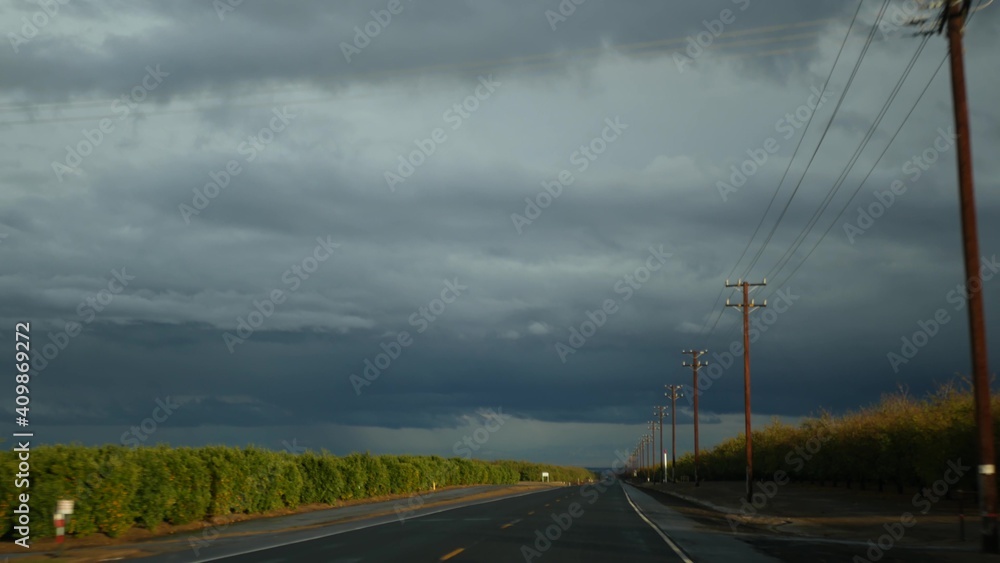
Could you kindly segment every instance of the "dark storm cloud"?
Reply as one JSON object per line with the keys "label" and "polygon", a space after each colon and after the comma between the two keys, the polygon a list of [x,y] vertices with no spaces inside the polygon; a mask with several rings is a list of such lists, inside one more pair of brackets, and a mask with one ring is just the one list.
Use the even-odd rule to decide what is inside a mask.
{"label": "dark storm cloud", "polygon": [[[39,420],[52,440],[115,441],[168,398],[181,404],[155,434],[174,443],[262,442],[274,447],[297,436],[314,447],[445,453],[478,408],[501,407],[516,420],[490,450],[509,458],[549,451],[563,462],[592,462],[620,440],[631,441],[670,383],[691,384],[680,349],[709,348],[709,361],[726,367],[699,399],[704,424],[715,439],[740,431],[743,358],[722,354],[741,338],[736,309],[723,309],[725,277],[742,275],[796,185],[802,184],[749,278],[770,277],[755,297],[769,299],[765,333],[753,346],[754,412],[792,417],[857,407],[902,384],[918,393],[968,367],[964,319],[947,297],[962,278],[953,149],[946,148],[916,176],[913,163],[952,122],[945,68],[854,200],[848,201],[945,53],[935,37],[853,171],[785,268],[775,268],[836,182],[917,45],[910,37],[878,36],[806,176],[801,175],[840,96],[880,2],[868,2],[813,122],[784,137],[779,122],[802,108],[825,80],[856,5],[751,2],[726,29],[742,47],[709,50],[681,70],[674,57],[723,10],[743,3],[724,1],[675,8],[659,3],[588,0],[553,31],[544,14],[559,3],[403,3],[404,10],[348,64],[340,49],[384,2],[244,3],[219,19],[210,3],[104,3],[95,8],[70,3],[30,42],[0,51],[4,82],[0,119],[6,130],[0,252],[8,269],[0,311],[5,323],[31,319],[38,344],[53,352],[35,378]],[[996,255],[999,166],[990,152],[1000,136],[1000,116],[988,103],[1000,80],[992,71],[997,16],[987,9],[969,26],[969,74],[983,255]],[[941,307],[952,317],[912,360],[895,369],[887,358]],[[131,92],[157,63],[170,74],[124,119],[114,115],[110,100]],[[448,136],[392,191],[384,178],[438,127]],[[781,148],[723,200],[719,186],[772,136]],[[85,143],[104,115],[114,125],[71,172],[59,177],[52,166]],[[859,234],[844,231],[898,179],[907,189]],[[368,385],[354,383],[402,332],[413,339]],[[499,84],[453,127],[446,113],[475,94],[481,78]],[[803,135],[802,146],[746,258],[739,259]],[[579,348],[571,344],[610,299],[616,306]],[[3,15],[4,29],[16,29],[35,8],[22,6]],[[543,190],[565,170],[573,177],[555,198]],[[114,294],[108,284],[122,268],[136,278]],[[449,283],[466,287],[450,302],[435,303]],[[641,269],[659,254],[669,256],[645,280]],[[989,320],[998,310],[992,281],[986,287]],[[831,224],[830,231],[793,278],[786,280]],[[321,261],[316,249],[321,240],[339,245]],[[676,421],[686,427],[692,421],[686,398]],[[608,119],[627,125],[609,142]],[[232,343],[253,314],[262,322]],[[580,167],[584,146],[604,148]],[[797,297],[785,311],[775,312],[787,291]],[[663,39],[679,40],[638,48],[621,47]],[[265,304],[276,289],[282,302]]]}
{"label": "dark storm cloud", "polygon": [[[280,5],[268,2],[244,2],[220,19],[210,3],[108,2],[95,7],[63,6],[48,28],[18,47],[19,54],[7,49],[0,51],[0,66],[19,79],[5,88],[27,100],[63,100],[92,93],[115,97],[131,89],[146,65],[160,64],[165,72],[177,72],[171,80],[151,97],[165,104],[174,96],[209,92],[226,94],[248,88],[268,88],[295,81],[337,89],[356,81],[380,81],[420,69],[429,72],[487,71],[496,66],[560,62],[559,54],[597,50],[605,40],[613,44],[638,44],[668,38],[679,39],[671,48],[680,53],[687,47],[684,38],[707,30],[704,22],[718,20],[722,10],[732,10],[734,21],[726,31],[731,31],[783,25],[844,15],[848,11],[838,3],[830,1],[808,6],[786,1],[780,9],[743,0],[700,6],[670,6],[655,2],[620,3],[590,0],[553,31],[546,18],[545,11],[558,10],[558,3],[510,2],[501,5],[473,1],[439,4],[402,2],[402,11],[348,64],[341,44],[354,42],[356,26],[362,28],[372,19],[371,10],[385,10],[386,2],[299,3]],[[72,18],[107,19],[108,35],[98,47],[82,49],[83,39],[72,33],[59,33],[52,29]],[[123,15],[149,20],[140,34],[116,25]],[[781,68],[771,60],[761,64],[773,71]],[[15,12],[8,27],[17,29]]]}

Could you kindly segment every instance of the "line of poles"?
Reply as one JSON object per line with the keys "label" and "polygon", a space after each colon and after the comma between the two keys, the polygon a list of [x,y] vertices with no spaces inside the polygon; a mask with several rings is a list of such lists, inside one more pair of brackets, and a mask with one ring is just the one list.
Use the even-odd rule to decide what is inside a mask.
{"label": "line of poles", "polygon": [[[683,385],[669,384],[664,386],[667,390],[663,395],[670,401],[669,412],[667,405],[654,405],[653,415],[658,419],[659,437],[659,455],[655,453],[657,421],[651,420],[647,422],[649,432],[641,435],[629,462],[635,478],[641,470],[647,482],[652,481],[651,468],[658,467],[656,475],[661,482],[676,482],[676,427],[677,417],[676,400],[685,396],[679,392]],[[740,308],[743,314],[744,339],[743,344],[746,453],[746,499],[751,501],[753,472],[750,392],[749,313],[761,307],[766,307],[766,302],[758,304],[749,297],[750,287],[766,286],[766,279],[761,283],[751,283],[743,280],[731,285],[727,279],[725,287],[742,289],[742,303],[731,304],[728,299],[725,306]],[[698,369],[709,364],[702,358],[708,350],[681,350],[682,354],[691,356],[691,362],[684,361],[681,365],[692,369],[691,402],[693,409],[694,457],[693,479],[695,486],[700,486],[699,395]],[[665,416],[671,418],[671,471],[668,478],[667,465],[667,453],[663,446],[664,439],[663,420]]]}
{"label": "line of poles", "polygon": [[[939,10],[936,17],[923,16],[914,18],[908,24],[921,26],[921,34],[944,34],[948,39],[954,117],[956,134],[959,208],[961,222],[966,298],[967,303],[978,453],[978,491],[981,519],[981,552],[986,553],[1000,553],[1000,531],[993,428],[990,404],[990,392],[980,258],[973,175],[969,111],[965,72],[963,35],[969,14],[989,6],[993,2],[981,3],[973,10],[971,0],[946,0],[922,4],[923,9]],[[732,304],[727,300],[726,306],[741,309],[743,318],[744,392],[745,407],[746,489],[747,501],[751,500],[753,465],[750,390],[749,313],[757,308],[766,306],[766,302],[759,305],[749,299],[750,287],[766,285],[766,280],[758,285],[740,279],[735,285],[726,280],[726,288],[740,288],[742,295],[741,303]],[[691,355],[693,361],[681,364],[693,369],[692,397],[694,430],[694,478],[696,486],[700,481],[699,470],[698,404],[698,368],[709,364],[699,359],[706,350],[684,350],[684,354]],[[669,414],[664,413],[665,406],[656,406],[654,412],[659,418],[662,479],[667,480],[665,451],[662,446],[663,437],[662,418],[670,415],[672,427],[672,480],[676,482],[676,399],[680,397],[677,385],[667,385],[667,397],[672,401]],[[632,469],[643,468],[648,478],[648,469],[656,463],[652,456],[654,425],[650,420],[650,434],[643,435],[632,457]]]}

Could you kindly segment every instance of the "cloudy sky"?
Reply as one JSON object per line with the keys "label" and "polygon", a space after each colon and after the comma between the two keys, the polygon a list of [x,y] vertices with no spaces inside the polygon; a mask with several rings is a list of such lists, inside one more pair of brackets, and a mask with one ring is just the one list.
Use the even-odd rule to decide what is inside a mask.
{"label": "cloudy sky", "polygon": [[[945,39],[913,37],[904,2],[713,0],[681,6],[652,0],[510,0],[294,2],[123,1],[15,0],[2,6],[0,61],[0,261],[0,318],[11,342],[15,323],[29,321],[33,359],[30,424],[39,442],[207,444],[456,455],[455,442],[474,435],[475,456],[604,466],[636,442],[667,384],[691,384],[681,349],[707,349],[712,377],[700,397],[702,444],[708,446],[743,429],[742,356],[723,354],[741,338],[738,309],[725,307],[727,277],[768,281],[752,295],[769,306],[754,312],[753,408],[756,424],[860,407],[903,385],[918,395],[970,370],[966,314],[955,288],[964,279]],[[982,253],[989,264],[1000,250],[1000,162],[993,155],[1000,139],[998,7],[975,14],[967,29],[967,59]],[[998,282],[984,282],[993,366],[1000,360]],[[691,449],[692,413],[685,399],[678,402],[678,452]],[[481,432],[486,408],[503,414],[496,432]],[[11,384],[2,403],[12,429],[15,415]]]}

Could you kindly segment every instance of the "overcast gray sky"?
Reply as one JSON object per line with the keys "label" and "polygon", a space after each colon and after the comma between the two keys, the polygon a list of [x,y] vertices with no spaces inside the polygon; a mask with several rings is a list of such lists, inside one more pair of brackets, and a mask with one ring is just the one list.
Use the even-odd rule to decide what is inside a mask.
{"label": "overcast gray sky", "polygon": [[[633,447],[668,383],[691,384],[681,349],[709,349],[709,362],[720,366],[700,399],[704,447],[743,430],[742,357],[721,354],[740,339],[738,310],[724,307],[726,276],[769,280],[753,297],[769,306],[753,313],[760,333],[753,346],[753,409],[757,423],[859,407],[902,385],[919,394],[970,370],[966,314],[954,289],[963,281],[949,79],[944,38],[931,36],[880,121],[880,113],[922,42],[902,23],[907,3],[891,0],[863,54],[883,1],[843,2],[720,0],[681,4],[645,0],[483,1],[203,2],[16,0],[0,7],[0,161],[5,172],[0,179],[0,315],[4,332],[30,320],[34,356],[30,424],[40,442],[226,444],[457,455],[455,443],[487,422],[482,409],[502,411],[505,424],[475,445],[475,456],[607,466],[615,448]],[[1000,162],[994,157],[1000,134],[997,7],[975,14],[967,30],[967,58],[982,255],[997,268]],[[1000,360],[998,281],[984,281],[993,366]],[[690,450],[692,413],[684,399],[678,403],[678,452]],[[10,386],[2,410],[14,420]]]}

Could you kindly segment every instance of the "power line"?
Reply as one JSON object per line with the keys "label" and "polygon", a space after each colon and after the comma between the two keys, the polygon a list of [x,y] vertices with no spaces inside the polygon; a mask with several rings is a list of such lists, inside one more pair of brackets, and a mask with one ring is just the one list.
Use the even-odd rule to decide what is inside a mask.
{"label": "power line", "polygon": [[[405,69],[395,69],[355,73],[351,78],[378,78],[432,71],[444,71],[461,69],[474,70],[503,65],[518,65],[529,68],[563,64],[563,59],[584,54],[598,55],[607,51],[606,47],[598,47],[551,53],[539,53],[515,57],[423,66]],[[795,29],[823,25],[839,18],[825,18],[810,21],[761,27],[722,33],[708,48],[712,51],[794,41],[818,35],[819,31],[726,42],[731,38],[763,34],[788,29]],[[86,100],[29,104],[17,103],[0,104],[0,112],[28,112],[74,108],[109,106],[116,100],[112,99]],[[649,54],[658,55],[665,51],[664,47],[685,42],[689,36],[614,45],[609,47],[622,51],[637,51],[644,55]],[[116,116],[106,113],[97,115],[2,121],[0,125],[15,124],[65,122],[102,119]],[[221,97],[204,101],[209,108],[214,104],[231,108],[257,107],[281,102],[265,102],[232,104],[232,97]],[[792,51],[800,48],[791,48],[776,51],[744,52],[733,55],[713,55],[713,58],[765,56]],[[303,104],[354,98],[367,98],[371,95],[360,94],[355,96],[337,96],[293,102]],[[253,96],[285,93],[301,89],[301,85],[253,92]],[[168,115],[201,111],[201,108],[143,112],[143,115]]]}
{"label": "power line", "polygon": [[[866,183],[875,169],[882,160],[910,117],[913,113],[936,78],[941,69],[948,60],[949,55],[945,55],[898,127],[879,157],[866,174],[851,196],[845,203],[838,214],[802,260],[780,284],[774,284],[778,288],[787,285],[824,239],[841,218],[857,195]],[[977,11],[989,5],[981,5],[971,11],[966,23],[966,27],[971,23]],[[773,292],[767,296],[773,296]]]}
{"label": "power line", "polygon": [[[813,112],[809,117],[808,121],[782,176],[761,219],[747,243],[740,256],[727,277],[731,278],[742,261],[757,235],[767,216],[780,190],[780,187],[789,171],[794,160],[808,131],[816,112]],[[859,15],[864,0],[859,0],[850,24],[820,92],[825,92],[844,50]],[[722,310],[719,310],[714,323],[707,333],[709,334],[713,332],[722,316]],[[718,294],[711,311],[716,311],[725,289]],[[706,334],[705,329],[708,325],[707,318],[700,332]]]}
{"label": "power line", "polygon": [[929,36],[924,36],[920,44],[879,112],[846,166],[842,171],[821,204],[813,214],[808,223],[793,241],[785,252],[765,277],[772,278],[783,269],[799,247],[812,231],[817,222],[845,181],[847,177],[854,167],[881,123],[916,63],[929,40]]}
{"label": "power line", "polygon": [[828,133],[844,100],[854,81],[873,40],[879,24],[891,0],[884,0],[883,6],[873,24],[870,33],[848,80],[843,93],[839,98],[818,142],[797,183],[784,207],[778,217],[773,227],[752,260],[742,277],[747,277],[763,254],[789,208],[795,196],[798,192]]}

